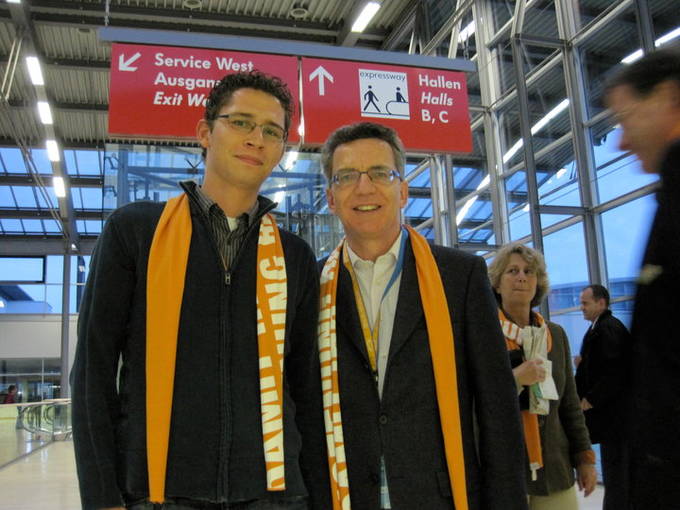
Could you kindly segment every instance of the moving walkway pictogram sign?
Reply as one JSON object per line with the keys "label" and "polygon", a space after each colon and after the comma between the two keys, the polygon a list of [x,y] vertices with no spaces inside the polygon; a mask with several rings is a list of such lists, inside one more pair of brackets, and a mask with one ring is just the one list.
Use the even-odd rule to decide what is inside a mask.
{"label": "moving walkway pictogram sign", "polygon": [[[109,132],[114,135],[169,139],[194,139],[196,123],[203,113],[205,101],[213,84],[227,73],[257,69],[278,76],[288,84],[295,99],[299,97],[298,82],[302,82],[302,104],[304,123],[303,144],[321,145],[332,131],[343,125],[361,121],[377,122],[395,128],[409,151],[432,152],[470,152],[472,148],[465,76],[463,72],[349,61],[301,57],[302,66],[298,66],[298,57],[206,49],[113,43],[109,119]],[[289,143],[298,143],[298,104],[289,135]]]}
{"label": "moving walkway pictogram sign", "polygon": [[342,125],[362,121],[369,121],[384,124],[396,129],[407,149],[412,151],[435,152],[468,152],[472,149],[465,74],[461,72],[323,59],[302,58],[302,84],[305,126],[305,144],[322,144],[330,132]]}

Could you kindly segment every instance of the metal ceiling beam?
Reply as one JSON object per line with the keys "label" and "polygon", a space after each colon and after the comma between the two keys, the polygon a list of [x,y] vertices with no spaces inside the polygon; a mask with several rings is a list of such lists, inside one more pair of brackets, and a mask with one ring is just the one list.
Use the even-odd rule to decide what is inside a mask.
{"label": "metal ceiling beam", "polygon": [[[112,19],[108,26],[117,28],[146,29],[164,31],[178,31],[186,33],[207,34],[220,34],[243,37],[263,37],[280,40],[303,41],[327,44],[335,44],[335,32],[330,36],[315,36],[310,33],[267,30],[248,30],[237,27],[228,27],[223,24],[215,25],[187,25],[186,19],[179,19],[175,22],[167,22],[148,20],[122,19]],[[99,28],[103,27],[103,21],[91,17],[42,14],[37,13],[33,18],[37,24],[43,24],[59,26],[69,25],[75,27],[86,25]]]}
{"label": "metal ceiling beam", "polygon": [[[30,174],[0,174],[0,186],[34,186],[38,185],[36,178]],[[103,178],[95,176],[71,176],[69,177],[72,188],[98,188],[103,186]],[[51,182],[52,175],[48,174],[40,174],[40,177],[46,182]]]}
{"label": "metal ceiling beam", "polygon": [[[51,108],[56,111],[71,112],[94,113],[108,113],[109,105],[107,104],[81,103],[67,103],[50,101]],[[9,106],[13,108],[28,109],[28,108],[33,109],[35,105],[31,102],[18,100],[9,100]]]}
{"label": "metal ceiling beam", "polygon": [[[59,234],[38,235],[10,234],[0,235],[0,256],[23,256],[64,255],[63,238]],[[92,253],[98,236],[81,236],[79,255],[88,255]]]}
{"label": "metal ceiling beam", "polygon": [[[221,12],[204,12],[196,10],[164,9],[127,5],[111,4],[108,12],[109,24],[113,26],[120,26],[130,21],[135,22],[144,21],[155,25],[162,24],[183,25],[185,29],[190,26],[204,25],[214,31],[218,28],[264,31],[287,32],[299,39],[302,33],[317,36],[336,37],[339,28],[325,23],[285,18],[234,15]],[[104,25],[105,10],[100,3],[80,2],[55,2],[51,0],[31,0],[32,17],[36,21],[47,21],[72,18],[72,23],[80,27],[84,25],[99,26]],[[90,23],[84,23],[76,20],[90,21]]]}
{"label": "metal ceiling beam", "polygon": [[[0,207],[0,219],[54,219],[49,209],[10,209]],[[88,210],[74,209],[73,214],[74,220],[101,220],[111,211],[107,210]],[[62,254],[63,252],[63,242],[62,244]]]}
{"label": "metal ceiling beam", "polygon": [[[50,57],[42,55],[41,58],[43,65],[58,70],[70,70],[90,72],[109,72],[111,64],[110,60],[102,61],[92,61],[80,59],[73,59]],[[4,55],[0,59],[0,65],[6,65],[8,60]]]}
{"label": "metal ceiling beam", "polygon": [[404,39],[410,36],[413,31],[415,23],[417,4],[416,2],[410,2],[406,10],[402,14],[398,23],[384,39],[382,44],[380,47],[381,50],[391,51],[395,50]]}

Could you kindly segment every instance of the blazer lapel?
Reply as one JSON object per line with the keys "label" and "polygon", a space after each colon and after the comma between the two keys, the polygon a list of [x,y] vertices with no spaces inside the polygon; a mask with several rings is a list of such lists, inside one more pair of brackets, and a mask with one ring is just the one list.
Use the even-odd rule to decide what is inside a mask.
{"label": "blazer lapel", "polygon": [[409,338],[423,315],[422,305],[419,290],[414,256],[410,242],[406,242],[404,261],[402,272],[397,305],[395,315],[389,355],[389,361],[394,357]]}
{"label": "blazer lapel", "polygon": [[336,308],[336,330],[338,337],[342,336],[348,338],[361,354],[366,362],[369,362],[368,355],[356,305],[351,278],[349,273],[342,262],[340,262],[340,271],[338,279],[337,299]]}

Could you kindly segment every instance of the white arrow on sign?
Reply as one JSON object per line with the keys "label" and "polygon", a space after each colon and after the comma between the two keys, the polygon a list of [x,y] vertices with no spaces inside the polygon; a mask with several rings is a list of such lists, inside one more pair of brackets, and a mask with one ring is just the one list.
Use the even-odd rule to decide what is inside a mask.
{"label": "white arrow on sign", "polygon": [[141,53],[138,52],[131,56],[127,61],[122,53],[119,57],[119,71],[136,71],[138,67],[131,67],[131,64],[135,62],[140,56],[141,58]]}
{"label": "white arrow on sign", "polygon": [[309,81],[313,81],[314,79],[318,78],[319,82],[319,95],[324,97],[325,93],[325,79],[328,79],[332,84],[334,81],[333,76],[321,65],[311,73],[309,77]]}

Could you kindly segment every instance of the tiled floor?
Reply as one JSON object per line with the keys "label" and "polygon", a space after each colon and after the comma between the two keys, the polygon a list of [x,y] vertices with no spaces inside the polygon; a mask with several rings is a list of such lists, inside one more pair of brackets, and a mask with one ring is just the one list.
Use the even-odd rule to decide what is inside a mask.
{"label": "tiled floor", "polygon": [[[0,470],[0,510],[77,510],[80,506],[73,451],[73,443],[69,441],[57,441],[11,464]],[[585,499],[580,498],[581,510],[598,510],[602,508],[603,489],[599,486],[593,495]]]}
{"label": "tiled floor", "polygon": [[76,510],[80,508],[80,503],[73,450],[73,443],[69,441],[57,441],[17,461],[12,463],[0,470],[0,510]]}

